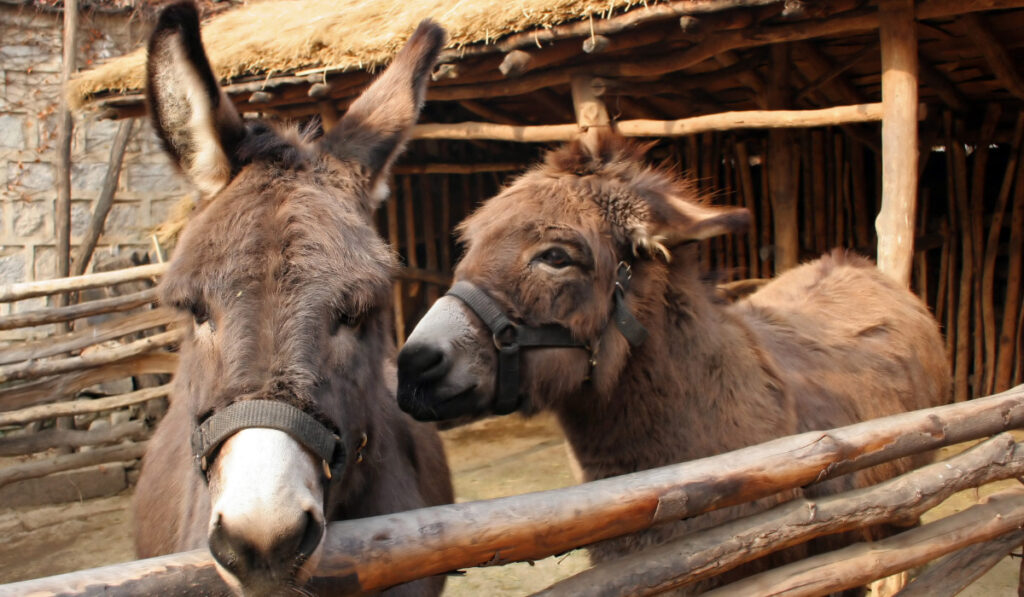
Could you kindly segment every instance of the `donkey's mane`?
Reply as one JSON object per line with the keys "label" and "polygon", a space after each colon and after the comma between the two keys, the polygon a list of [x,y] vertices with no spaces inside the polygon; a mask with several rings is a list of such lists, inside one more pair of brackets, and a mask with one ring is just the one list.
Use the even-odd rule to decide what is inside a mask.
{"label": "donkey's mane", "polygon": [[707,204],[710,199],[700,193],[691,179],[676,174],[679,165],[668,162],[651,166],[645,159],[654,142],[639,143],[610,132],[603,132],[594,137],[580,136],[562,147],[549,151],[540,165],[526,175],[561,178],[569,188],[567,195],[585,199],[596,204],[611,227],[616,243],[635,252],[640,251],[649,254],[669,254],[661,244],[662,239],[647,235],[647,224],[652,221],[664,221],[670,219],[670,198],[680,199],[696,204]]}

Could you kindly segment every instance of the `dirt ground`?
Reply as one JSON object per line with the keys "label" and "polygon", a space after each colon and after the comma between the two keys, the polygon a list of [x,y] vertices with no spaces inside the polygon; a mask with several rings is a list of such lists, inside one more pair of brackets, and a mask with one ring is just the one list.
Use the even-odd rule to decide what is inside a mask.
{"label": "dirt ground", "polygon": [[[0,509],[0,584],[133,559],[130,537],[131,522],[128,507],[130,496],[127,492],[117,496],[42,508]],[[444,432],[443,437],[453,473],[458,501],[490,498],[568,486],[575,483],[566,455],[565,441],[553,420],[546,418],[527,420],[515,417],[487,420]],[[549,558],[532,564],[515,564],[501,567],[470,569],[463,575],[450,577],[445,593],[446,597],[497,597],[527,595],[586,568],[590,564],[584,552],[576,551],[559,558]],[[1016,595],[1019,561],[1007,558],[962,594],[968,597],[999,597]],[[941,517],[968,507],[983,497],[1018,482],[1009,481],[958,494],[928,514],[926,519]]]}

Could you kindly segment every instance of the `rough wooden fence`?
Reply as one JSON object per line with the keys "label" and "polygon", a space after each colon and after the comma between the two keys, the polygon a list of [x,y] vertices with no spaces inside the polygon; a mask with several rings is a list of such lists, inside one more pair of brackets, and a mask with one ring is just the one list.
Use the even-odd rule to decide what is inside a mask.
{"label": "rough wooden fence", "polygon": [[[794,435],[718,456],[566,488],[499,499],[451,505],[331,524],[313,588],[325,595],[376,591],[410,580],[468,567],[534,560],[606,539],[810,484],[897,458],[965,441],[989,438],[965,452],[872,487],[815,500],[799,500],[695,534],[648,552],[592,568],[542,591],[546,595],[619,595],[648,594],[717,574],[751,559],[823,535],[878,523],[907,521],[957,491],[996,480],[1018,478],[1024,473],[1024,447],[1005,431],[1024,426],[1024,385],[1001,394],[957,404],[892,416],[837,429]],[[860,544],[761,574],[720,589],[727,594],[817,595],[849,588],[953,553],[907,587],[907,595],[952,595],[1024,539],[1024,490],[1006,491],[962,512],[875,543]],[[219,595],[226,591],[206,550],[189,552],[2,586],[0,595]]]}
{"label": "rough wooden fence", "polygon": [[[177,365],[176,347],[182,333],[172,325],[174,318],[169,311],[156,307],[155,277],[166,268],[162,263],[108,272],[59,279],[0,286],[0,302],[9,304],[8,315],[0,316],[0,335],[6,342],[0,350],[0,457],[20,457],[0,469],[0,490],[10,484],[77,469],[113,463],[127,463],[128,468],[141,457],[153,425],[162,412],[169,386],[165,382]],[[71,294],[100,297],[63,306],[52,298]],[[43,296],[54,306],[25,310],[19,302]],[[123,476],[118,485],[102,491],[116,491],[126,483]],[[108,473],[103,470],[94,470],[96,478]]]}

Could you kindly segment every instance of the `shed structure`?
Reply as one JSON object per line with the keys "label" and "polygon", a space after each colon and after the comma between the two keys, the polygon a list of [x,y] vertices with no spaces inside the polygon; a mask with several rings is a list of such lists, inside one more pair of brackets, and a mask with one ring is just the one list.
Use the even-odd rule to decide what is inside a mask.
{"label": "shed structure", "polygon": [[[459,248],[451,231],[475,203],[494,194],[506,178],[535,161],[544,147],[594,127],[613,127],[623,134],[656,140],[650,155],[689,173],[716,202],[747,206],[755,216],[747,236],[705,241],[703,261],[721,282],[766,277],[835,247],[849,247],[877,258],[882,269],[924,297],[943,326],[956,375],[955,398],[962,401],[1024,382],[1021,277],[1024,254],[1024,160],[1018,159],[1024,128],[1024,80],[1015,60],[1021,53],[1024,0],[693,0],[639,3],[578,0],[419,2],[268,0],[245,4],[205,21],[203,33],[212,65],[242,113],[297,120],[318,117],[329,127],[423,17],[437,20],[451,35],[428,91],[428,103],[409,150],[395,170],[394,197],[380,213],[380,228],[408,266],[395,288],[398,340],[447,285]],[[81,73],[68,89],[72,103],[118,119],[142,116],[143,50]]]}

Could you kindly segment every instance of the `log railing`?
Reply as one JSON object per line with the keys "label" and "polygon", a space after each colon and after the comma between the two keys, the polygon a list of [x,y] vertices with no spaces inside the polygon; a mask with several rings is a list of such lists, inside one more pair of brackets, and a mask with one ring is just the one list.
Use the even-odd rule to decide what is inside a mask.
{"label": "log railing", "polygon": [[[557,490],[433,508],[331,524],[313,588],[338,594],[379,590],[414,579],[468,567],[538,559],[609,538],[803,486],[897,458],[969,440],[996,436],[971,450],[874,487],[820,499],[796,501],[650,551],[652,565],[645,568],[646,556],[633,557],[629,575],[618,561],[599,566],[548,590],[549,594],[576,594],[581,582],[587,595],[631,595],[639,583],[654,579],[658,588],[684,585],[703,576],[720,573],[746,560],[827,533],[849,530],[884,521],[902,522],[956,491],[990,481],[1018,477],[1024,469],[1024,447],[1002,432],[1024,426],[1024,385],[995,396],[883,418],[833,430],[803,433],[717,456]],[[856,545],[757,576],[724,589],[734,594],[760,594],[760,587],[785,587],[789,578],[801,578],[815,595],[861,584],[981,542],[1018,532],[1024,524],[1024,494],[1014,492],[875,544]],[[60,595],[208,594],[224,590],[208,552],[200,550],[2,586],[0,595]],[[673,560],[667,575],[655,565],[674,552],[683,559]],[[886,564],[868,566],[864,563],[886,548]],[[737,545],[749,547],[750,553],[731,549]],[[722,548],[734,555],[720,558]]]}

